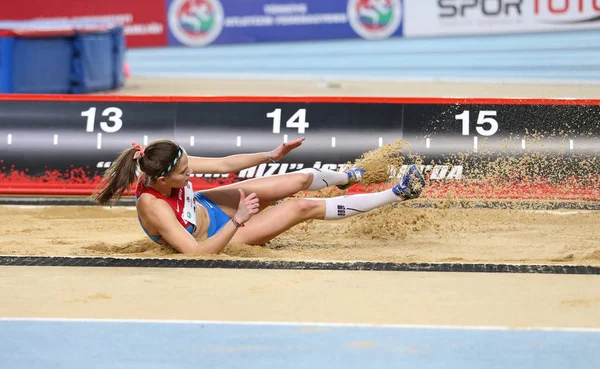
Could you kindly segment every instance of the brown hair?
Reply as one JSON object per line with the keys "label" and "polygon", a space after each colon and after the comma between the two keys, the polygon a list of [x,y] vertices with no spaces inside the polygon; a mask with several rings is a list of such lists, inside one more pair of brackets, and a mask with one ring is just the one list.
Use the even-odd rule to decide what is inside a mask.
{"label": "brown hair", "polygon": [[145,149],[143,155],[137,160],[133,159],[137,149],[133,147],[123,151],[106,172],[97,190],[98,194],[96,195],[95,200],[98,204],[103,205],[111,203],[115,203],[120,199],[124,192],[130,188],[137,178],[137,173],[138,164],[141,171],[146,174],[149,178],[154,179],[166,175],[174,168],[182,154],[183,150],[178,144],[171,140],[162,139],[151,142]]}

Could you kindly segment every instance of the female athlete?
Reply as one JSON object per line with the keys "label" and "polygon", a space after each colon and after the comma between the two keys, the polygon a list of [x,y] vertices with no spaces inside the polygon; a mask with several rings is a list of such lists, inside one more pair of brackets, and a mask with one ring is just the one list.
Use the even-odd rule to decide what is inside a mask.
{"label": "female athlete", "polygon": [[219,253],[230,243],[262,245],[293,226],[310,219],[332,220],[345,218],[367,212],[381,206],[418,197],[426,182],[414,164],[394,187],[385,191],[322,199],[296,198],[278,202],[304,190],[313,191],[334,185],[344,189],[360,181],[365,171],[360,168],[352,168],[344,172],[340,172],[310,168],[290,173],[253,179],[202,191],[194,192],[189,181],[191,173],[231,173],[270,161],[276,161],[301,145],[304,138],[280,145],[270,152],[234,155],[220,158],[212,158],[188,156],[183,148],[172,140],[155,140],[146,147],[134,143],[120,155],[106,173],[95,201],[102,205],[117,201],[137,179],[136,204],[139,221],[146,234],[155,242],[169,245],[180,253],[191,254]]}

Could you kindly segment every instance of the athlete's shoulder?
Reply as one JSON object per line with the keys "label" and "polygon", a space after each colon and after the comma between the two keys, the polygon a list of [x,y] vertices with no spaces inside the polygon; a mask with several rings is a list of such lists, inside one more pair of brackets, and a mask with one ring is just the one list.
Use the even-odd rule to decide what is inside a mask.
{"label": "athlete's shoulder", "polygon": [[154,215],[164,213],[172,213],[172,209],[168,203],[162,199],[158,198],[153,195],[149,193],[142,193],[137,200],[136,207],[140,215]]}

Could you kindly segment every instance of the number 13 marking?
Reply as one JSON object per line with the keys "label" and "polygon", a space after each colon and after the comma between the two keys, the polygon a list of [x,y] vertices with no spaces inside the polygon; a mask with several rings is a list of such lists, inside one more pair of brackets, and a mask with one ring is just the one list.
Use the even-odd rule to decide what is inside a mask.
{"label": "number 13 marking", "polygon": [[[114,107],[110,107],[103,110],[101,115],[108,118],[109,121],[113,123],[112,127],[108,122],[101,121],[99,124],[102,131],[109,133],[114,133],[118,131],[122,128],[123,124],[122,117],[124,112],[119,108]],[[92,107],[86,111],[81,112],[81,116],[85,117],[87,118],[86,127],[86,132],[94,132],[94,127],[96,115],[96,107]]]}

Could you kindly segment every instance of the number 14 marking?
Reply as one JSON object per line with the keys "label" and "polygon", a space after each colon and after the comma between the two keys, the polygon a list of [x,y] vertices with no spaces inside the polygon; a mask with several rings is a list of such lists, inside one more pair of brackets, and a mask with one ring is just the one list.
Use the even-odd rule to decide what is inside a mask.
{"label": "number 14 marking", "polygon": [[[309,127],[309,122],[306,121],[306,109],[300,109],[286,121],[286,128],[297,128],[299,134],[305,134],[305,129]],[[277,134],[280,133],[281,121],[281,117],[282,109],[278,108],[273,111],[266,114],[267,118],[273,118],[273,133]]]}

